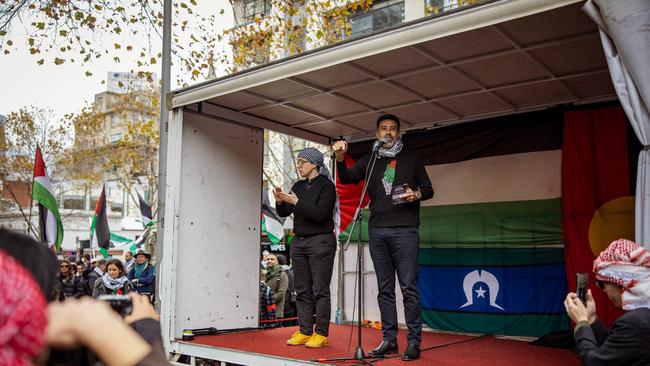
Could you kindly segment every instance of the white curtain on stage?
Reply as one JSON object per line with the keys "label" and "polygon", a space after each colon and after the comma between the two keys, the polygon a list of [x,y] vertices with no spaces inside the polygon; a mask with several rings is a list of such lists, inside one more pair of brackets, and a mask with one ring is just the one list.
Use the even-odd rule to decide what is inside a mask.
{"label": "white curtain on stage", "polygon": [[650,250],[650,0],[588,0],[583,9],[599,27],[601,40],[612,80],[621,104],[639,140],[644,147],[639,156],[636,188],[635,231],[635,241]]}

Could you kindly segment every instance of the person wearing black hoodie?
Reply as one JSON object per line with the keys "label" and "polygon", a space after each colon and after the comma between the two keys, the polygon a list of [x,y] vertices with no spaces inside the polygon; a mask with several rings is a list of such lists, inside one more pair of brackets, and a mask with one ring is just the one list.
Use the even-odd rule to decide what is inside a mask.
{"label": "person wearing black hoodie", "polygon": [[[379,291],[377,297],[381,315],[383,340],[379,346],[370,351],[370,355],[379,356],[397,352],[397,318],[395,294],[395,276],[397,275],[404,299],[405,318],[408,329],[407,348],[402,357],[405,361],[419,359],[422,324],[419,291],[417,285],[419,273],[417,258],[419,246],[419,220],[420,202],[433,197],[433,188],[425,169],[415,153],[403,145],[399,117],[388,114],[379,117],[377,121],[376,141],[373,146],[373,154],[367,154],[360,158],[353,167],[348,168],[345,162],[345,154],[347,150],[347,142],[340,140],[333,145],[338,175],[342,184],[355,184],[365,179],[367,183],[367,191],[370,198],[369,247],[375,270]],[[374,167],[371,177],[366,177],[367,172],[374,156]]]}

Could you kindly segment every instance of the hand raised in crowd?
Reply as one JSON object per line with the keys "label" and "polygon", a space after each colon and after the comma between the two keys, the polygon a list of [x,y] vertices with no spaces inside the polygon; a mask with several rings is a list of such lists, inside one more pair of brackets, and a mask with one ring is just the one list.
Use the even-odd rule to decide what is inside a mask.
{"label": "hand raised in crowd", "polygon": [[348,149],[348,145],[346,141],[344,140],[339,140],[333,144],[332,149],[335,155],[335,157],[338,162],[342,162],[344,159],[345,153],[346,153]]}

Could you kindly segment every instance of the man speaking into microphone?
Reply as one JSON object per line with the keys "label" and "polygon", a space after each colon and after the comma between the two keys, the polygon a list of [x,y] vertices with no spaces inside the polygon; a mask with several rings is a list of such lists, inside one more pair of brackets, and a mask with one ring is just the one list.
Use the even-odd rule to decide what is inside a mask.
{"label": "man speaking into microphone", "polygon": [[408,328],[407,347],[402,357],[406,361],[420,358],[421,323],[419,291],[417,286],[419,270],[417,261],[419,245],[419,215],[420,201],[433,197],[433,188],[424,167],[413,151],[403,145],[400,130],[400,121],[396,116],[388,114],[378,117],[377,124],[376,140],[373,146],[373,153],[369,153],[360,158],[354,166],[348,169],[343,158],[348,148],[347,141],[337,141],[333,146],[337,164],[338,175],[342,184],[354,184],[364,179],[368,166],[372,164],[371,158],[377,156],[373,172],[367,180],[367,191],[370,198],[369,247],[376,274],[378,286],[378,300],[381,316],[383,340],[379,346],[369,352],[370,355],[385,355],[398,352],[397,341],[397,316],[395,294],[395,275],[396,273],[403,294],[406,324]]}

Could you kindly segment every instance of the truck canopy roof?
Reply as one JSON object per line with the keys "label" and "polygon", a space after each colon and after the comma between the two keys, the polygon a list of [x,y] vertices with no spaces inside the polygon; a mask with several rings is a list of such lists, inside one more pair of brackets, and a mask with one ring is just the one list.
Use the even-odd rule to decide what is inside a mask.
{"label": "truck canopy roof", "polygon": [[585,104],[618,99],[612,84],[596,25],[581,11],[582,1],[530,0],[508,1],[498,1],[433,18],[424,18],[393,29],[277,61],[171,93],[173,108],[182,107],[223,120],[277,131],[323,143],[342,136],[354,140],[366,139],[374,135],[376,118],[381,114],[391,113],[401,117],[403,130],[433,128],[491,117],[537,110],[568,103]]}

